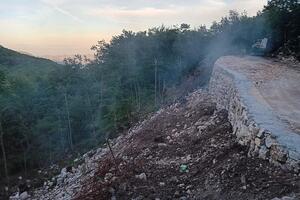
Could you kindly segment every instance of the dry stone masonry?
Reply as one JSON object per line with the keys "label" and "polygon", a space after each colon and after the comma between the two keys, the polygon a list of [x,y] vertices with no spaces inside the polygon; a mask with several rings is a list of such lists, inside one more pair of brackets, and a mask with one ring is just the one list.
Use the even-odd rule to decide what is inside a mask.
{"label": "dry stone masonry", "polygon": [[[232,124],[233,128],[233,132],[236,136],[240,144],[248,146],[248,156],[256,156],[268,160],[276,165],[280,166],[284,169],[289,169],[299,172],[300,166],[300,153],[299,149],[300,145],[300,135],[291,131],[278,119],[273,115],[273,111],[257,98],[252,95],[258,93],[255,87],[256,82],[251,81],[246,75],[236,71],[228,66],[224,59],[229,59],[222,57],[215,64],[211,80],[209,86],[209,91],[213,96],[219,108],[224,108],[228,110],[229,116],[229,120]],[[240,63],[234,63],[237,65]]]}

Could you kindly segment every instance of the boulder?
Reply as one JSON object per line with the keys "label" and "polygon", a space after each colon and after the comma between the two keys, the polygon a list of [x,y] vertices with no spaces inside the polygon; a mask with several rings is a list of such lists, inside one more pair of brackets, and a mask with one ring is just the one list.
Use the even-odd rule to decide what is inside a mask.
{"label": "boulder", "polygon": [[25,200],[30,198],[30,196],[27,192],[26,190],[25,192],[21,193],[19,197],[20,200]]}

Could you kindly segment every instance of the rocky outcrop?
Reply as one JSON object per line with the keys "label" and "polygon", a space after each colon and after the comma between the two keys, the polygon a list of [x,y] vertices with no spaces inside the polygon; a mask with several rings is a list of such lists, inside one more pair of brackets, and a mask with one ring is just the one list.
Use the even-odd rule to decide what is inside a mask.
{"label": "rocky outcrop", "polygon": [[245,74],[236,71],[225,64],[221,57],[215,64],[209,86],[209,90],[217,104],[219,108],[224,108],[228,110],[229,120],[233,127],[233,132],[236,136],[239,143],[248,147],[248,156],[256,156],[268,160],[276,165],[292,170],[299,171],[300,167],[300,155],[299,148],[300,135],[296,134],[284,127],[285,126],[281,121],[274,118],[272,111],[255,97],[253,97],[253,94],[259,94],[255,86],[256,82],[251,81]]}

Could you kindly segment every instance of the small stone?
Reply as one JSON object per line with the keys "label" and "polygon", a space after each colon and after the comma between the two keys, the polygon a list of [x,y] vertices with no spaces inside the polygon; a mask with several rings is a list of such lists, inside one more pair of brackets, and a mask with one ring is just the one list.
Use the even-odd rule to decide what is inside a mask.
{"label": "small stone", "polygon": [[264,129],[260,129],[257,134],[258,139],[259,138],[263,138],[265,135],[269,134],[268,135],[272,134],[270,132]]}
{"label": "small stone", "polygon": [[257,146],[261,146],[262,142],[262,140],[258,138],[255,138],[255,145]]}
{"label": "small stone", "polygon": [[270,135],[266,137],[265,142],[266,147],[269,148],[273,145],[277,144],[277,143],[274,137]]}
{"label": "small stone", "polygon": [[137,175],[134,177],[142,180],[147,180],[147,177],[145,173],[141,173],[140,175]]}
{"label": "small stone", "polygon": [[213,159],[213,164],[216,164],[217,161],[215,160],[217,159]]}
{"label": "small stone", "polygon": [[178,178],[175,176],[174,176],[170,178],[170,182],[178,182]]}
{"label": "small stone", "polygon": [[267,159],[268,155],[269,157],[269,152],[267,148],[265,146],[261,146],[261,148],[259,150],[258,157],[263,159]]}
{"label": "small stone", "polygon": [[168,145],[165,143],[160,143],[159,142],[158,147],[166,147]]}
{"label": "small stone", "polygon": [[246,180],[245,175],[242,175],[241,178],[241,182],[242,184],[246,184]]}
{"label": "small stone", "polygon": [[62,168],[61,173],[61,174],[66,173],[67,173],[67,168]]}
{"label": "small stone", "polygon": [[57,180],[57,185],[62,185],[64,181],[64,178],[60,177],[58,177]]}
{"label": "small stone", "polygon": [[188,185],[186,188],[187,190],[192,188],[193,186],[192,185]]}
{"label": "small stone", "polygon": [[159,185],[161,186],[165,186],[165,183],[164,182],[160,182]]}
{"label": "small stone", "polygon": [[53,182],[49,181],[48,184],[51,188],[54,184]]}
{"label": "small stone", "polygon": [[187,161],[191,160],[191,155],[188,155],[186,158]]}

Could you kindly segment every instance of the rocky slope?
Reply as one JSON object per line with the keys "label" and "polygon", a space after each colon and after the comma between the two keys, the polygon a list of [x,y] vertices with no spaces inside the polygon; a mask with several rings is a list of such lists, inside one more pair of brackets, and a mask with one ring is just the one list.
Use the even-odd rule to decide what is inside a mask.
{"label": "rocky slope", "polygon": [[300,175],[290,171],[284,171],[265,160],[254,157],[249,157],[247,146],[242,146],[237,142],[236,137],[232,132],[232,127],[228,119],[228,114],[226,110],[218,109],[208,94],[200,90],[191,94],[182,101],[160,110],[151,117],[135,127],[126,134],[121,135],[110,143],[112,148],[104,147],[87,153],[76,161],[78,165],[63,169],[60,175],[45,183],[44,187],[34,192],[29,199],[74,199],[78,200],[93,199],[212,199],[271,199],[275,198],[296,199],[300,197]]}

